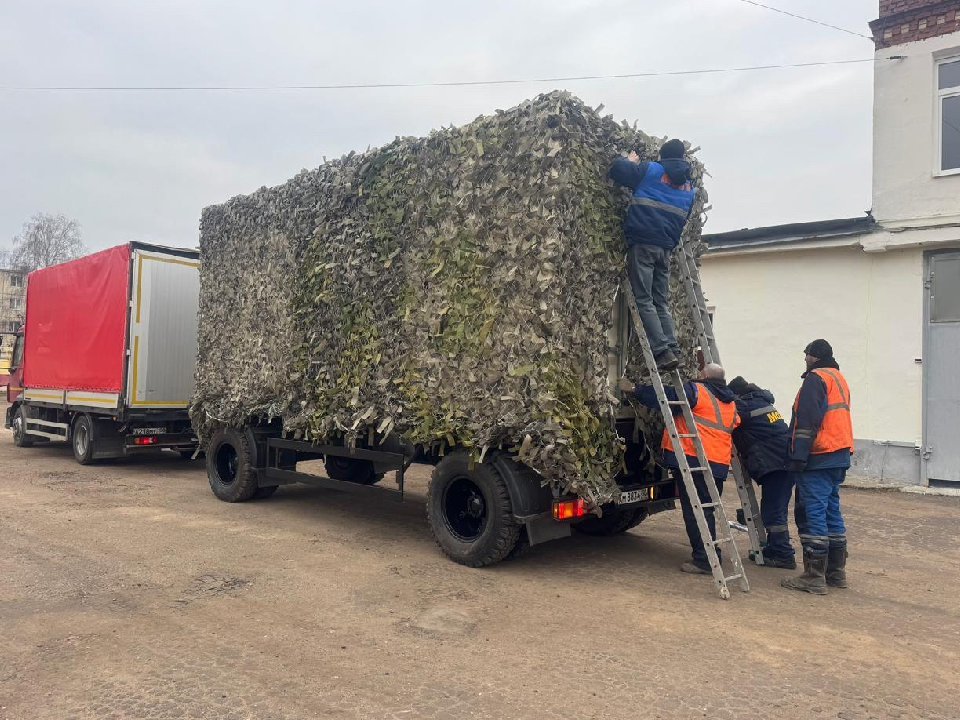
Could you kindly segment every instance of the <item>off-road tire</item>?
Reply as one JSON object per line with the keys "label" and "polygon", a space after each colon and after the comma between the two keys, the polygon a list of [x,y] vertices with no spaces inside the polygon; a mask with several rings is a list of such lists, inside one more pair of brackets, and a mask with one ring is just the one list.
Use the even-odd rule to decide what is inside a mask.
{"label": "off-road tire", "polygon": [[350,482],[362,485],[374,485],[384,478],[384,474],[376,473],[372,462],[368,460],[352,459],[339,456],[327,456],[324,461],[326,474],[332,479]]}
{"label": "off-road tire", "polygon": [[[446,455],[434,468],[428,488],[427,518],[436,541],[443,553],[453,561],[469,567],[481,567],[496,563],[506,558],[517,546],[522,528],[514,519],[509,491],[503,479],[492,463],[471,463],[467,451],[455,451]],[[456,531],[448,516],[455,497],[463,488],[471,488],[484,507],[476,534],[468,537]],[[460,522],[455,512],[452,522]]]}
{"label": "off-road tire", "polygon": [[77,416],[73,423],[71,435],[71,445],[75,460],[82,465],[88,465],[94,463],[95,423],[89,415],[82,414]]}
{"label": "off-road tire", "polygon": [[521,527],[521,531],[516,544],[504,559],[508,561],[511,561],[521,557],[526,554],[533,547],[530,543],[526,527]]}
{"label": "off-road tire", "polygon": [[632,529],[636,527],[649,517],[649,511],[645,508],[642,507],[635,510],[634,516],[627,528],[627,530]]}
{"label": "off-road tire", "polygon": [[583,534],[594,536],[611,536],[621,534],[642,521],[643,517],[635,523],[634,522],[639,512],[644,512],[642,508],[638,509],[627,509],[621,510],[613,506],[605,506],[602,517],[592,515],[573,524],[572,528]]}
{"label": "off-road tire", "polygon": [[[34,440],[29,437],[26,433],[26,414],[23,407],[19,406],[16,410],[12,418],[13,440],[16,447],[26,448],[34,445]],[[19,424],[20,430],[19,434],[16,429]]]}
{"label": "off-road tire", "polygon": [[216,497],[226,502],[243,502],[252,499],[258,490],[257,474],[253,462],[253,454],[245,434],[235,428],[225,428],[216,432],[212,437],[206,449],[206,466],[210,487]]}

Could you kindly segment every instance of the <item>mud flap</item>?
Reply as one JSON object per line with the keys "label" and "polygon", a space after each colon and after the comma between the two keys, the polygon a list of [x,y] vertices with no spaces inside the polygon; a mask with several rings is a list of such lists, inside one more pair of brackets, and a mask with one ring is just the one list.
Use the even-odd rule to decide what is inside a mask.
{"label": "mud flap", "polygon": [[564,522],[558,522],[550,516],[545,516],[525,522],[525,526],[529,542],[531,546],[566,537],[571,536],[571,524]]}

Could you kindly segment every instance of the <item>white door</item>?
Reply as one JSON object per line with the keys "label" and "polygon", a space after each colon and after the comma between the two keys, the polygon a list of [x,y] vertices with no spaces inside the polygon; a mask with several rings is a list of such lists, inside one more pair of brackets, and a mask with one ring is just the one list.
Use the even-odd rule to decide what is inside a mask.
{"label": "white door", "polygon": [[925,380],[925,448],[927,452],[926,475],[928,481],[960,482],[960,359],[960,250],[928,254],[928,289],[925,346],[923,357]]}

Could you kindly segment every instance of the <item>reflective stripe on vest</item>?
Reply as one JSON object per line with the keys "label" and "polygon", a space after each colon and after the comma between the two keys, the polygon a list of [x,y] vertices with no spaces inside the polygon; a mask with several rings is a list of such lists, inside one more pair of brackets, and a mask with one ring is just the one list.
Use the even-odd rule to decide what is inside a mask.
{"label": "reflective stripe on vest", "polygon": [[[707,459],[711,462],[726,465],[730,463],[732,451],[732,432],[739,424],[739,419],[734,402],[719,402],[709,389],[704,384],[698,385],[697,402],[691,409]],[[691,438],[680,438],[681,447],[685,455],[696,458],[696,452]],[[689,434],[685,416],[674,416],[678,434]],[[665,428],[662,438],[661,449],[675,452],[673,445],[668,433]]]}
{"label": "reflective stripe on vest", "polygon": [[631,205],[644,205],[675,214],[685,219],[689,213],[678,207],[659,201],[644,197],[635,197],[631,198]]}
{"label": "reflective stripe on vest", "polygon": [[[793,432],[795,437],[814,437],[811,454],[824,454],[853,448],[853,441],[849,386],[841,373],[835,369],[820,368],[811,370],[823,381],[826,387],[826,409],[819,428],[814,436],[812,430],[798,429]],[[794,405],[795,413],[799,403],[800,392],[798,392]]]}

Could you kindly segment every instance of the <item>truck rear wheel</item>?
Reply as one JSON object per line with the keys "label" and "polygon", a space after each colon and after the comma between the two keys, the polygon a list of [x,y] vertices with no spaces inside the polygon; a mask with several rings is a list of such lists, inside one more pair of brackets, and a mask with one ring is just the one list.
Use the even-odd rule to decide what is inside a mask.
{"label": "truck rear wheel", "polygon": [[16,447],[31,447],[34,443],[32,439],[26,434],[26,415],[23,407],[19,406],[13,415],[12,422],[13,439]]}
{"label": "truck rear wheel", "polygon": [[644,508],[630,508],[622,510],[613,505],[603,507],[603,517],[593,515],[573,524],[573,528],[579,532],[593,536],[610,536],[623,533],[642,522],[648,514]]}
{"label": "truck rear wheel", "polygon": [[521,527],[514,518],[510,496],[504,480],[491,464],[471,463],[468,452],[456,451],[443,458],[434,469],[428,489],[427,516],[434,536],[443,553],[457,563],[471,567],[480,567],[496,563],[506,558],[518,543]]}
{"label": "truck rear wheel", "polygon": [[94,449],[94,423],[89,415],[83,414],[77,417],[73,424],[71,444],[74,456],[77,462],[82,465],[87,465],[93,463]]}
{"label": "truck rear wheel", "polygon": [[211,439],[206,451],[206,464],[209,482],[211,488],[216,497],[226,502],[242,502],[252,499],[258,490],[257,472],[253,464],[253,456],[246,436],[241,432],[233,428],[226,428],[215,433]]}
{"label": "truck rear wheel", "polygon": [[384,474],[376,474],[372,461],[328,455],[325,459],[325,471],[331,479],[351,482],[363,485],[373,485],[383,479]]}

